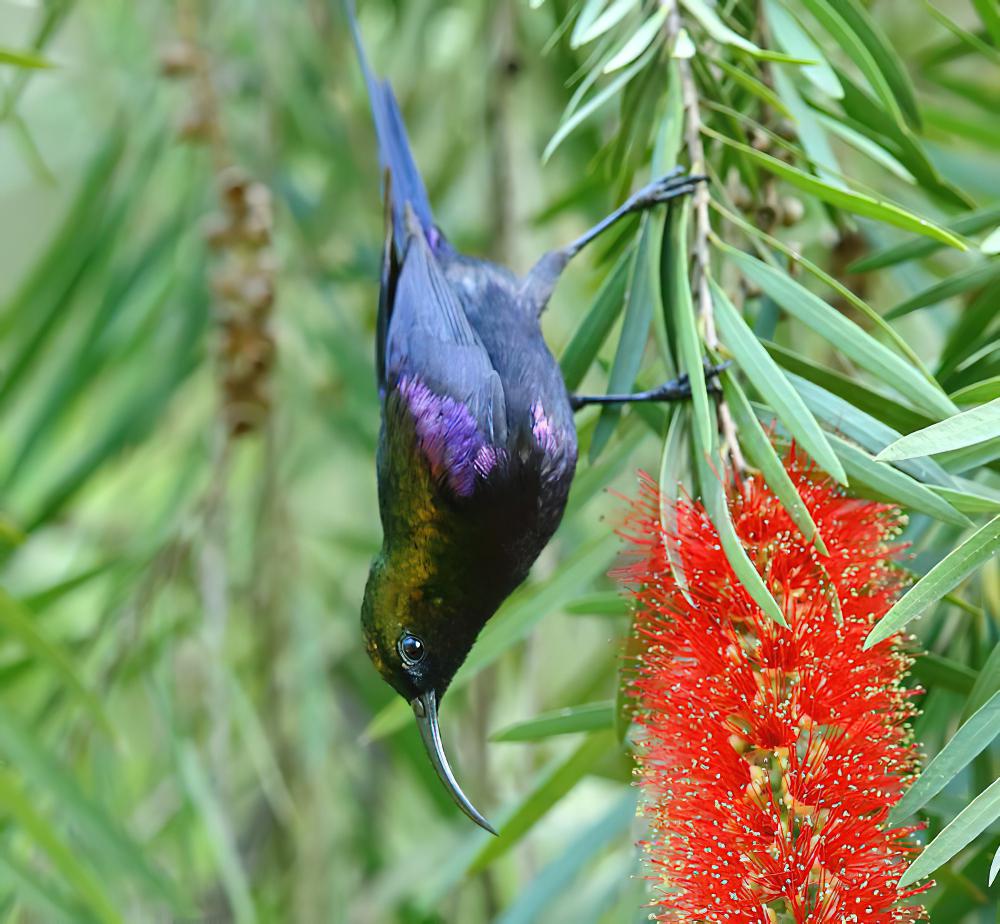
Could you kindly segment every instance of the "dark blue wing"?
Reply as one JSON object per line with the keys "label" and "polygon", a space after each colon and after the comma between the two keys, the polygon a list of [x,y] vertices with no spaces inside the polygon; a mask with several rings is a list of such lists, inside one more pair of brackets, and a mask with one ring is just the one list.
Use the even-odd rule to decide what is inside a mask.
{"label": "dark blue wing", "polygon": [[401,249],[406,239],[405,214],[407,204],[412,207],[426,235],[435,242],[440,239],[440,232],[436,229],[425,187],[412,155],[405,128],[394,94],[387,81],[379,79],[373,74],[364,51],[351,2],[346,0],[345,7],[356,50],[365,79],[378,141],[379,163],[384,178],[388,172],[389,181],[384,193],[391,202],[395,243]]}

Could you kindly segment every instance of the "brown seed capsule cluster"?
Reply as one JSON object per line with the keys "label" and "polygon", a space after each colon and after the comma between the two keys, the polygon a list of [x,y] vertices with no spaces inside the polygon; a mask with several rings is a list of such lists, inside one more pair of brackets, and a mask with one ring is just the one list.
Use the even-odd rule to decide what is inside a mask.
{"label": "brown seed capsule cluster", "polygon": [[237,436],[256,430],[268,415],[271,405],[269,384],[275,356],[275,343],[270,327],[274,296],[275,264],[271,247],[273,216],[270,190],[240,168],[231,166],[222,171],[218,179],[220,211],[206,220],[204,231],[206,240],[220,260],[211,280],[221,336],[218,351],[226,421],[231,435]]}
{"label": "brown seed capsule cluster", "polygon": [[216,164],[231,164],[219,169],[217,177],[218,210],[205,219],[202,230],[205,241],[216,256],[216,267],[210,280],[215,300],[219,338],[217,352],[224,419],[228,434],[233,438],[257,430],[271,411],[269,380],[275,357],[275,342],[269,328],[274,300],[275,263],[272,249],[273,213],[270,189],[233,164],[222,129],[218,101],[205,52],[192,41],[180,38],[163,46],[160,56],[161,73],[168,78],[189,80],[192,93],[178,126],[178,137],[186,143],[210,146]]}

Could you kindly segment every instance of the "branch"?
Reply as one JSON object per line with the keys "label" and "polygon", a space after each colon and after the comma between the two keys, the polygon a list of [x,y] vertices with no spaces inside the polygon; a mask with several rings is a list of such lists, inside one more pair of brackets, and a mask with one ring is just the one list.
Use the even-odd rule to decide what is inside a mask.
{"label": "branch", "polygon": [[[695,264],[695,289],[698,312],[702,320],[705,344],[711,350],[717,350],[719,345],[714,319],[714,308],[709,285],[710,271],[709,241],[712,231],[709,207],[710,198],[707,183],[698,183],[692,195],[692,207],[694,212],[693,253]],[[707,166],[702,138],[702,122],[699,96],[689,59],[677,58],[685,120],[685,141],[692,174],[707,174]],[[718,415],[725,449],[736,471],[744,472],[746,464],[738,443],[735,426],[725,401],[719,398]],[[683,27],[677,0],[661,0],[668,9],[666,28],[672,46]]]}

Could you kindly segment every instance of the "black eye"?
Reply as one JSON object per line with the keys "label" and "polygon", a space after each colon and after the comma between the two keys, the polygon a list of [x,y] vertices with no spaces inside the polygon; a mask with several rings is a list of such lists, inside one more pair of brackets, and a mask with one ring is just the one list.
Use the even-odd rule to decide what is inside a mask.
{"label": "black eye", "polygon": [[399,651],[403,659],[409,664],[415,664],[422,660],[426,651],[424,644],[418,637],[410,634],[404,634],[401,638],[398,645]]}

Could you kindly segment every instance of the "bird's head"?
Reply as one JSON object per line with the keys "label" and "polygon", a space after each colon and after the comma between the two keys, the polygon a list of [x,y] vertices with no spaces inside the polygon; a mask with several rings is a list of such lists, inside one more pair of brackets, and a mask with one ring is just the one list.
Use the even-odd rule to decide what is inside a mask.
{"label": "bird's head", "polygon": [[384,680],[409,702],[430,759],[442,782],[458,806],[477,824],[494,834],[495,830],[463,793],[456,780],[443,749],[438,721],[438,703],[471,648],[482,622],[469,613],[448,594],[437,592],[419,569],[394,568],[380,557],[372,564],[362,607],[362,623],[368,655]]}

